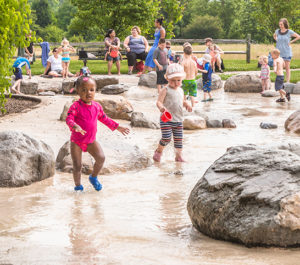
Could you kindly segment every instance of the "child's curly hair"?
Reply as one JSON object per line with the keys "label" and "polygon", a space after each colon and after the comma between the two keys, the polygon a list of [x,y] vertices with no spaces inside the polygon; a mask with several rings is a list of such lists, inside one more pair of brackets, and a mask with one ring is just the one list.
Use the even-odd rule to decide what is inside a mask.
{"label": "child's curly hair", "polygon": [[79,89],[84,85],[84,83],[90,80],[94,81],[96,84],[96,81],[90,76],[82,76],[78,77],[76,81],[74,83],[74,87],[76,90],[78,94]]}

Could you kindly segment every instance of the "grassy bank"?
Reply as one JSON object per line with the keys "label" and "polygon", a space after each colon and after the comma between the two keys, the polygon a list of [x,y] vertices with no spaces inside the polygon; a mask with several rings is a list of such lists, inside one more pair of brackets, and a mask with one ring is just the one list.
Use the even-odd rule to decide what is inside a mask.
{"label": "grassy bank", "polygon": [[[250,64],[246,64],[244,60],[224,60],[225,67],[225,71],[255,71],[260,69],[257,66],[257,60],[252,60]],[[88,61],[87,65],[93,74],[107,74],[107,62],[103,61]],[[44,68],[42,65],[40,60],[37,60],[32,66],[32,73],[35,75],[39,75],[44,72]],[[83,65],[83,61],[72,60],[70,66],[70,70],[74,73],[80,70]],[[126,74],[128,70],[127,64],[127,60],[121,61],[121,73]],[[291,69],[300,68],[300,59],[296,60],[293,60],[291,64]],[[114,64],[112,72],[116,74],[117,72]]]}
{"label": "grassy bank", "polygon": [[[291,78],[290,82],[293,83],[298,83],[296,82],[300,81],[300,71],[296,70],[298,71],[292,71],[291,74]],[[226,74],[221,74],[220,76],[222,80],[226,80],[232,76],[236,74],[228,74],[224,73]],[[272,72],[270,78],[271,76],[271,81],[274,82],[275,82],[276,77],[275,73]]]}

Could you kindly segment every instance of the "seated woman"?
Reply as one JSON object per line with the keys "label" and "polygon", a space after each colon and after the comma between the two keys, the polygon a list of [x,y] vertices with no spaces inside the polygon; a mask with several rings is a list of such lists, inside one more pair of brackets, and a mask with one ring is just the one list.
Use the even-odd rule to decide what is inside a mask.
{"label": "seated woman", "polygon": [[106,57],[107,62],[108,60],[108,75],[111,75],[111,70],[113,62],[116,62],[117,72],[118,70],[118,75],[120,75],[120,59],[121,59],[119,51],[120,47],[120,40],[116,35],[115,31],[113,29],[109,29],[105,37],[105,47],[107,52]]}
{"label": "seated woman", "polygon": [[132,73],[133,67],[136,63],[136,59],[145,60],[147,56],[148,49],[149,47],[148,42],[144,37],[140,35],[141,32],[139,27],[138,26],[134,26],[131,30],[131,35],[127,37],[124,41],[124,48],[125,48],[127,52],[128,70],[128,74],[131,75]]}
{"label": "seated woman", "polygon": [[[47,60],[47,65],[46,67],[43,75],[48,75],[54,77],[62,77],[63,73],[62,60],[62,56],[60,55],[59,54],[58,48],[54,48],[52,51],[53,55],[50,56]],[[70,72],[68,72],[68,76],[75,76]]]}

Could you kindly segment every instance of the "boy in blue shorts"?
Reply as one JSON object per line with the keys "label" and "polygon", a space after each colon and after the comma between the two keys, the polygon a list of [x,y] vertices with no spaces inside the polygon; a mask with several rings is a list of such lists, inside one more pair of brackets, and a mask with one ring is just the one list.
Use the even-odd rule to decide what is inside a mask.
{"label": "boy in blue shorts", "polygon": [[15,83],[11,88],[11,90],[17,94],[21,94],[20,89],[21,82],[23,78],[22,73],[22,67],[25,65],[28,76],[29,74],[29,79],[31,79],[31,72],[30,63],[28,60],[28,59],[22,57],[18,57],[15,61],[13,65],[13,70],[15,77]]}
{"label": "boy in blue shorts", "polygon": [[[211,60],[211,56],[209,54],[205,54],[203,57],[203,61],[204,69],[198,69],[201,73],[202,71],[202,77],[204,96],[204,100],[203,98],[202,102],[211,101],[213,100],[211,93],[212,71],[213,72],[212,68],[210,64]],[[208,93],[209,97],[207,100],[206,98]]]}

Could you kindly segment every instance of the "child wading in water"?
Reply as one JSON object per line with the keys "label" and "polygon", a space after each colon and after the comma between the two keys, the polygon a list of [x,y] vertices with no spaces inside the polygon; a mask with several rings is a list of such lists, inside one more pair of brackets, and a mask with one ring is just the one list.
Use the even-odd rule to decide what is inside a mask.
{"label": "child wading in water", "polygon": [[70,57],[70,52],[74,52],[76,51],[73,47],[69,45],[69,41],[65,38],[64,38],[61,44],[62,45],[59,49],[59,52],[62,52],[62,61],[63,73],[62,71],[63,78],[67,78],[69,73]]}
{"label": "child wading in water", "polygon": [[80,99],[72,104],[68,112],[66,122],[72,132],[71,137],[71,154],[73,162],[73,176],[75,184],[74,191],[83,191],[83,187],[81,183],[82,152],[89,152],[95,160],[93,171],[89,178],[90,183],[92,184],[97,191],[101,190],[102,186],[98,180],[97,177],[104,163],[105,157],[102,149],[100,145],[96,140],[97,126],[97,119],[113,131],[116,129],[124,135],[129,134],[129,129],[121,126],[110,118],[106,116],[100,104],[94,101],[94,99],[96,88],[96,83],[94,79],[86,76],[80,76],[76,82],[76,90],[80,97]]}
{"label": "child wading in water", "polygon": [[289,102],[290,100],[290,93],[285,92],[284,89],[284,76],[283,69],[285,65],[285,64],[284,60],[280,57],[280,51],[277,49],[275,49],[271,51],[271,55],[274,61],[274,71],[276,75],[275,86],[275,90],[280,92],[280,98],[275,101],[278,102],[285,102],[285,96]]}
{"label": "child wading in water", "polygon": [[176,154],[175,161],[178,162],[184,162],[182,155],[183,124],[183,106],[190,112],[192,111],[192,107],[185,100],[183,91],[181,87],[182,81],[186,75],[182,66],[176,63],[169,65],[166,71],[166,78],[168,82],[167,87],[163,87],[158,97],[157,104],[156,104],[161,113],[167,111],[172,115],[172,119],[167,122],[160,121],[162,137],[156,150],[153,157],[154,161],[160,162],[163,150],[167,144],[171,141],[172,133],[174,138],[174,145]]}
{"label": "child wading in water", "polygon": [[186,78],[182,82],[182,88],[184,92],[185,98],[189,95],[191,99],[192,106],[193,108],[196,102],[197,104],[197,101],[195,101],[195,97],[197,97],[197,86],[196,79],[195,81],[198,71],[197,64],[192,57],[192,47],[188,45],[184,47],[184,54],[183,59],[180,64],[184,67],[184,70],[186,74]]}
{"label": "child wading in water", "polygon": [[268,63],[268,57],[266,56],[261,56],[259,60],[259,62],[261,65],[261,72],[260,76],[262,84],[262,92],[269,89],[270,71],[270,69]]}
{"label": "child wading in water", "polygon": [[[205,54],[202,58],[203,58],[203,61],[204,69],[198,69],[201,73],[202,71],[202,77],[204,96],[204,100],[203,98],[202,102],[211,101],[213,100],[211,93],[211,86],[212,76],[211,78],[212,73],[212,69],[210,64],[211,60],[211,56],[209,54]],[[209,95],[209,99],[206,100],[207,93]]]}

